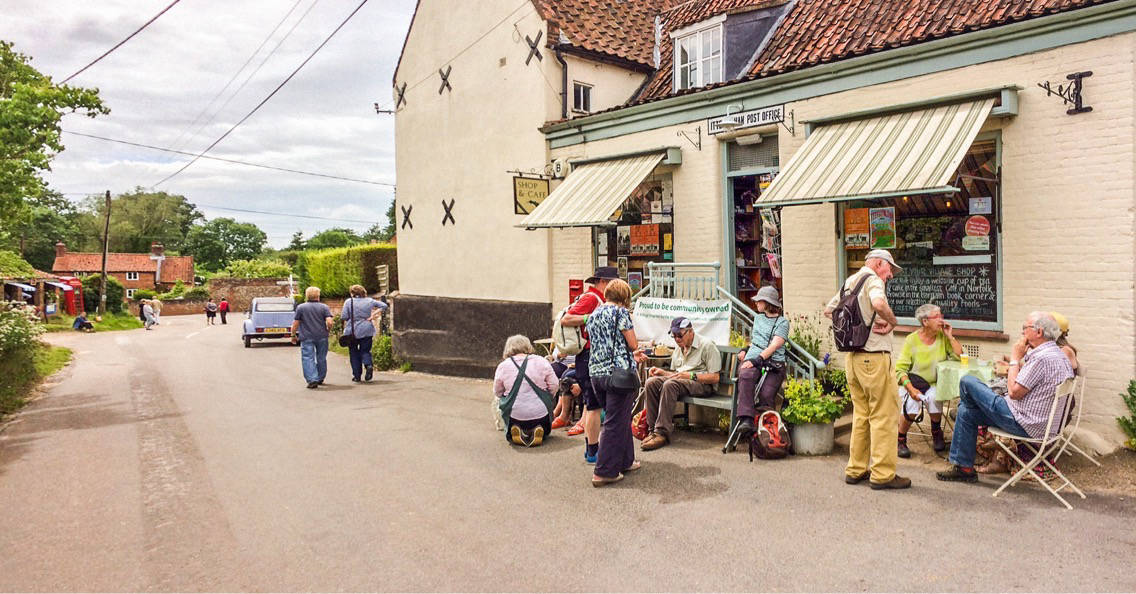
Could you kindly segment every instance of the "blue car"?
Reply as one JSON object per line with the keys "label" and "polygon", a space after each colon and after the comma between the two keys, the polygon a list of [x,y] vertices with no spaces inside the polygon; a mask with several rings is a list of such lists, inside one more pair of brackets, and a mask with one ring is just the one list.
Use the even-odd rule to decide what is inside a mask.
{"label": "blue car", "polygon": [[280,297],[262,297],[253,299],[247,318],[243,323],[242,339],[246,348],[251,348],[252,339],[260,340],[269,339],[291,339],[291,330],[296,304],[292,298]]}

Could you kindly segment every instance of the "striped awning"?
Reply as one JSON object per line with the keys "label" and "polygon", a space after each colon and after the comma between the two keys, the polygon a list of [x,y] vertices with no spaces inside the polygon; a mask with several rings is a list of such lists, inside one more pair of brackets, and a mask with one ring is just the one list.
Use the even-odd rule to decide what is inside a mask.
{"label": "striped awning", "polygon": [[575,167],[562,183],[543,200],[540,205],[515,226],[528,229],[543,228],[605,226],[615,225],[609,220],[614,212],[631,193],[659,164],[667,156],[664,152],[645,154],[583,164]]}
{"label": "striped awning", "polygon": [[815,130],[758,200],[758,204],[766,207],[918,194],[954,192],[958,189],[950,185],[959,165],[990,113],[995,100],[989,98],[940,106],[824,125]]}

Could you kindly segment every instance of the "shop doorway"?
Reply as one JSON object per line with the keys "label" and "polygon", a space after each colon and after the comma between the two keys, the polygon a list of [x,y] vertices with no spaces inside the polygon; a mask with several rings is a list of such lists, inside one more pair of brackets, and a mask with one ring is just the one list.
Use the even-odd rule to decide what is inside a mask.
{"label": "shop doorway", "polygon": [[743,145],[736,143],[726,143],[726,186],[725,190],[726,252],[725,264],[731,293],[749,306],[758,289],[763,286],[775,286],[780,293],[782,286],[780,208],[757,208],[756,203],[764,190],[769,187],[779,170],[777,135],[761,136],[761,142]]}

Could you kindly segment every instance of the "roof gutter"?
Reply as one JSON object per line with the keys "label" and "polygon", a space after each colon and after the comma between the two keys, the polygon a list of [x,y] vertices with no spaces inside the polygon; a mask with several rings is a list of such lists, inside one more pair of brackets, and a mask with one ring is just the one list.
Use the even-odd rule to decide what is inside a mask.
{"label": "roof gutter", "polygon": [[561,103],[562,107],[561,114],[561,119],[568,119],[567,97],[568,77],[568,66],[566,61],[563,56],[561,48],[558,45],[554,47],[554,52],[556,59],[561,64]]}

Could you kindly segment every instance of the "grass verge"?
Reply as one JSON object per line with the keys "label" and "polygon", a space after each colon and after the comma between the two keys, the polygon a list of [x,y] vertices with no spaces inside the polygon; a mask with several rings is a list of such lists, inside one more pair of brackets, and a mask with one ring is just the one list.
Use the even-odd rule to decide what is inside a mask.
{"label": "grass verge", "polygon": [[[127,330],[140,328],[144,325],[137,316],[127,313],[109,313],[103,317],[102,322],[95,322],[90,318],[93,323],[96,332]],[[48,332],[54,332],[73,331],[72,325],[75,317],[64,314],[51,316],[50,321],[44,326]]]}
{"label": "grass verge", "polygon": [[38,342],[35,348],[5,356],[0,361],[0,417],[16,411],[25,404],[31,388],[43,379],[63,368],[71,359],[72,351],[64,347],[53,346]]}

